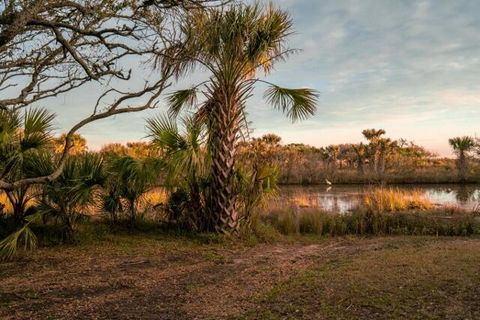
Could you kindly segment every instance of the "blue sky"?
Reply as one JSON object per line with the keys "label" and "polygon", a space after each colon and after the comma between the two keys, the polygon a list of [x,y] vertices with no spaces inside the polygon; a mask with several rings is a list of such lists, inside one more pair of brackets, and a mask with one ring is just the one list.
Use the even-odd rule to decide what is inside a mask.
{"label": "blue sky", "polygon": [[[367,128],[383,128],[391,138],[408,138],[442,155],[450,155],[447,138],[460,135],[474,135],[479,132],[480,110],[480,0],[433,0],[429,1],[411,0],[364,0],[360,1],[276,0],[274,4],[290,12],[293,17],[296,33],[290,40],[291,47],[304,49],[301,53],[278,65],[268,80],[284,86],[316,88],[321,93],[317,114],[309,120],[293,124],[263,102],[261,87],[248,104],[248,112],[256,135],[273,132],[281,136],[285,142],[302,142],[317,146],[362,141],[361,130]],[[120,116],[94,124],[81,131],[93,149],[110,142],[123,142],[137,140],[145,136],[144,120],[152,114],[163,112],[164,106],[155,111]],[[59,116],[59,128],[66,128],[89,112],[98,90],[92,87],[86,87],[48,103]],[[186,87],[194,81],[190,78],[179,83],[178,87]]]}

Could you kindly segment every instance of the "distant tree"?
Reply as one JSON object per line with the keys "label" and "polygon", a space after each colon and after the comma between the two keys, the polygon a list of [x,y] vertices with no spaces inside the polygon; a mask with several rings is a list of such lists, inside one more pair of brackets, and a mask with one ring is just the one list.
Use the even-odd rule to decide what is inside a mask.
{"label": "distant tree", "polygon": [[135,158],[139,159],[143,159],[154,156],[155,155],[155,150],[150,143],[144,142],[128,142],[127,145],[127,154],[132,157]]}
{"label": "distant tree", "polygon": [[466,175],[468,171],[468,154],[472,151],[476,144],[474,138],[467,136],[457,137],[449,139],[449,143],[452,147],[457,156],[457,165],[459,181],[464,183],[466,180]]}
{"label": "distant tree", "polygon": [[[79,134],[75,133],[70,137],[72,145],[68,152],[72,155],[77,155],[85,153],[88,151],[87,144],[87,142],[85,138]],[[62,154],[65,145],[66,139],[67,134],[63,134],[59,137],[54,139],[53,143],[54,147],[54,153],[58,154]]]}
{"label": "distant tree", "polygon": [[280,144],[282,140],[280,136],[276,135],[277,134],[269,133],[271,134],[266,134],[261,137],[262,138],[260,139],[269,144],[275,145],[279,145]]}
{"label": "distant tree", "polygon": [[114,156],[124,156],[128,154],[127,148],[125,145],[118,143],[112,143],[105,145],[103,145],[99,152],[103,155],[107,157]]}
{"label": "distant tree", "polygon": [[379,171],[379,156],[380,158],[379,142],[381,138],[381,136],[385,134],[387,132],[386,131],[382,129],[376,130],[378,129],[366,129],[361,132],[368,141],[369,141],[369,145],[368,146],[371,159],[372,166],[373,172],[378,173]]}
{"label": "distant tree", "polygon": [[382,138],[378,140],[378,155],[379,153],[378,161],[378,174],[383,175],[385,172],[386,167],[387,163],[387,159],[395,150],[397,146],[397,142],[392,140],[388,138]]}
{"label": "distant tree", "polygon": [[362,143],[358,143],[360,144],[356,144],[352,145],[352,149],[354,150],[356,157],[356,164],[358,172],[360,175],[364,175],[365,171],[364,169],[366,157],[367,155],[367,147]]}
{"label": "distant tree", "polygon": [[330,169],[334,172],[335,172],[337,168],[337,164],[338,158],[340,151],[340,147],[337,145],[331,145],[326,148],[326,152],[328,156],[328,165]]}

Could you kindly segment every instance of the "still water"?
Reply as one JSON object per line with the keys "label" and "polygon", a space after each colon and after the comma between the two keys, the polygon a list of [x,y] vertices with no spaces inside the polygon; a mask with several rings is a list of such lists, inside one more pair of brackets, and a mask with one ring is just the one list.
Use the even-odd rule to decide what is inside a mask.
{"label": "still water", "polygon": [[[362,196],[372,188],[372,186],[360,185],[339,185],[325,186],[320,185],[318,186],[282,186],[280,189],[280,197],[285,199],[301,197],[308,204],[328,211],[344,213],[354,208],[360,203]],[[414,190],[422,192],[426,199],[430,200],[435,206],[453,206],[468,209],[472,209],[480,203],[480,185],[468,185],[464,186],[458,185],[391,185],[387,187],[397,188],[401,190]]]}

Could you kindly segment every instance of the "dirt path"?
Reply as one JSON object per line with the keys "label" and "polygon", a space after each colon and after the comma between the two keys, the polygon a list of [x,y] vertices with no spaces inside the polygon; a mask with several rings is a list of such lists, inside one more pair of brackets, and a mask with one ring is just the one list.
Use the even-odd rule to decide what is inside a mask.
{"label": "dirt path", "polygon": [[312,266],[342,256],[353,255],[391,245],[392,239],[375,240],[330,240],[317,244],[284,244],[258,245],[254,247],[223,248],[218,246],[193,248],[182,250],[167,250],[154,255],[116,254],[73,250],[44,250],[27,259],[0,265],[0,319],[224,319],[255,309],[255,298],[258,294]]}

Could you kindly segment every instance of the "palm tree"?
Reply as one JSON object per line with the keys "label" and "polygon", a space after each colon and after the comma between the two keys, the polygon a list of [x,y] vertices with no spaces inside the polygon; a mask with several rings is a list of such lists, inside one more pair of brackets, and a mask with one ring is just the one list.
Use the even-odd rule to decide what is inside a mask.
{"label": "palm tree", "polygon": [[379,155],[378,160],[379,164],[378,165],[378,173],[382,176],[385,172],[387,161],[387,159],[397,147],[398,146],[396,141],[392,141],[390,138],[380,138],[377,143],[378,147],[378,151]]}
{"label": "palm tree", "polygon": [[360,175],[364,175],[365,171],[364,170],[365,159],[367,154],[367,150],[366,146],[362,143],[356,145],[352,145],[352,149],[354,150],[355,154],[355,161],[357,166],[357,170]]}
{"label": "palm tree", "polygon": [[466,136],[461,137],[457,137],[449,139],[449,143],[452,147],[454,151],[457,155],[457,165],[459,181],[464,183],[466,180],[466,176],[468,169],[468,164],[467,157],[469,152],[472,151],[475,146],[475,141],[472,137]]}
{"label": "palm tree", "polygon": [[366,129],[361,132],[364,136],[369,142],[369,147],[368,145],[370,155],[371,157],[373,167],[372,168],[374,172],[375,173],[379,173],[379,156],[380,158],[379,152],[380,152],[379,148],[379,144],[382,134],[383,136],[386,132],[386,131],[382,129],[377,130],[375,129]]}
{"label": "palm tree", "polygon": [[[87,206],[93,203],[96,192],[105,181],[105,174],[103,168],[103,158],[96,154],[84,153],[86,154],[69,157],[62,173],[58,179],[43,185],[42,195],[38,207],[38,211],[43,217],[45,222],[49,219],[60,222],[63,229],[63,235],[67,241],[71,241],[74,235],[75,227],[79,217]],[[48,174],[54,170],[55,166],[54,162],[51,156],[46,153],[44,157],[40,157],[37,166],[39,174]]]}
{"label": "palm tree", "polygon": [[[210,212],[215,218],[217,231],[228,232],[239,229],[239,221],[236,206],[236,192],[234,186],[235,167],[237,144],[246,123],[246,101],[252,94],[255,84],[262,82],[269,86],[265,94],[266,100],[293,120],[303,119],[315,113],[318,95],[315,90],[306,88],[296,89],[284,88],[262,80],[256,76],[260,70],[267,74],[271,72],[275,62],[286,58],[295,51],[286,47],[286,40],[292,32],[292,22],[287,13],[271,6],[265,9],[257,5],[240,5],[236,4],[222,8],[196,12],[187,18],[182,29],[187,40],[181,51],[191,60],[185,65],[186,69],[200,66],[210,72],[209,80],[191,88],[173,93],[170,97],[170,113],[175,116],[186,106],[196,107],[196,118],[207,123],[209,136],[208,149],[212,159],[210,177],[211,189],[209,201]],[[204,97],[203,102],[198,105],[197,95],[200,91]]]}

